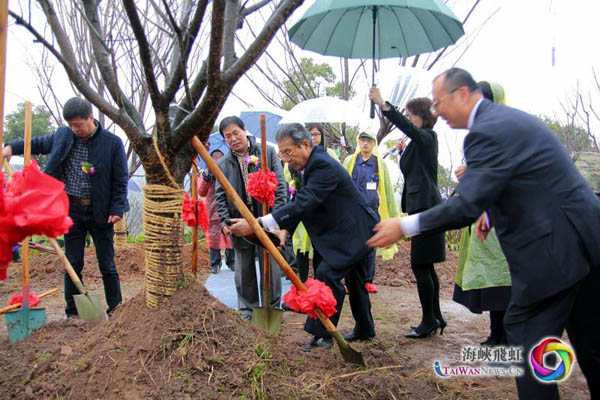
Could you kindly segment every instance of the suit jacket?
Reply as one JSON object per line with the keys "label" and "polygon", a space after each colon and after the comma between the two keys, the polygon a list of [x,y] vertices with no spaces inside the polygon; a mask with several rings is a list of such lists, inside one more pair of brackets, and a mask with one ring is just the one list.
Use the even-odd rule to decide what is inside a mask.
{"label": "suit jacket", "polygon": [[441,202],[441,197],[437,185],[438,161],[438,143],[436,133],[430,129],[422,129],[418,128],[392,106],[389,110],[382,112],[388,119],[412,140],[404,150],[400,159],[400,168],[405,180],[401,198],[401,206],[403,211],[409,214],[413,214],[419,211],[433,207]]}
{"label": "suit jacket", "polygon": [[568,288],[587,275],[591,267],[597,267],[600,263],[600,203],[572,162],[564,147],[550,129],[538,119],[518,110],[483,100],[477,111],[473,125],[464,142],[464,151],[468,168],[457,186],[458,196],[422,213],[419,218],[421,231],[453,229],[468,225],[477,219],[484,210],[489,210],[501,245],[510,267],[512,283],[512,302],[521,305],[529,305]]}
{"label": "suit jacket", "polygon": [[[246,204],[247,195],[239,163],[237,158],[230,152],[218,160],[218,165],[238,194]],[[267,167],[276,174],[278,183],[275,195],[274,210],[280,207],[287,202],[287,187],[283,175],[283,170],[281,162],[272,146],[267,145]],[[215,193],[217,209],[221,222],[221,229],[225,224],[225,219],[236,218],[242,218],[242,216],[235,206],[232,200],[227,195],[224,189],[217,180],[215,184]],[[253,136],[248,136],[250,143],[249,154],[254,155],[261,159],[261,149]],[[231,235],[232,241],[235,248],[247,248],[253,246],[248,242],[237,236]],[[252,206],[249,207],[254,216],[257,217],[262,215],[262,205],[254,199],[252,199]]]}
{"label": "suit jacket", "polygon": [[355,187],[350,176],[341,164],[330,157],[324,149],[314,146],[304,170],[302,186],[291,201],[282,207],[271,213],[280,228],[292,231],[299,222],[303,222],[314,247],[326,262],[334,268],[346,268],[362,259],[371,249],[364,243],[372,236],[374,227],[378,221],[378,216],[367,204]]}
{"label": "suit jacket", "polygon": [[[127,160],[123,144],[120,138],[104,128],[96,121],[99,127],[93,137],[89,139],[88,161],[95,167],[96,173],[90,177],[92,209],[95,223],[101,226],[106,225],[109,215],[123,216],[123,213],[129,210],[127,195],[128,173]],[[45,172],[57,179],[62,180],[63,164],[71,151],[74,141],[74,133],[67,127],[61,127],[53,134],[32,139],[31,148],[32,154],[50,154]],[[23,140],[7,143],[12,147],[13,154],[18,155],[23,154],[24,148]]]}

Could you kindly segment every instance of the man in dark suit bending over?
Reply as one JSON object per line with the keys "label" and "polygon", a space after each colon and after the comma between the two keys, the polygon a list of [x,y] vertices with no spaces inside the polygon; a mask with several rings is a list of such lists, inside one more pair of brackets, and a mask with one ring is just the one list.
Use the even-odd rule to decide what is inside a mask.
{"label": "man in dark suit bending over", "polygon": [[[366,340],[375,336],[375,332],[369,297],[365,287],[365,268],[369,254],[373,251],[365,243],[373,233],[373,229],[378,221],[378,217],[365,201],[354,185],[350,176],[340,163],[330,157],[324,149],[312,145],[311,137],[306,129],[300,124],[289,124],[277,132],[276,139],[279,149],[279,156],[293,168],[303,173],[302,183],[293,200],[266,216],[259,218],[259,223],[270,230],[285,229],[292,232],[299,222],[303,222],[314,247],[322,257],[322,261],[319,265],[316,278],[329,286],[332,290],[337,302],[337,311],[331,318],[332,324],[337,325],[343,304],[345,294],[345,290],[341,280],[345,278],[349,293],[350,305],[356,324],[353,331],[345,336],[347,341]],[[315,347],[329,347],[333,344],[331,336],[320,322],[308,317],[304,329],[313,335],[312,339],[302,350],[309,351]],[[230,227],[231,232],[237,235],[246,235],[252,231],[245,220],[235,219],[236,223]]]}
{"label": "man in dark suit bending over", "polygon": [[[452,128],[470,130],[463,144],[467,168],[457,187],[458,196],[419,214],[384,221],[375,228],[378,233],[367,243],[374,247],[386,246],[406,235],[460,228],[473,222],[486,211],[491,225],[495,226],[501,246],[510,266],[512,282],[512,296],[504,321],[510,346],[523,346],[525,376],[516,379],[520,399],[550,399],[559,398],[556,383],[541,383],[533,375],[529,366],[529,354],[532,347],[548,336],[560,337],[566,329],[593,398],[600,398],[600,351],[597,329],[600,323],[596,294],[600,292],[600,202],[575,167],[563,146],[549,128],[536,118],[518,110],[492,103],[483,98],[470,74],[462,69],[452,68],[436,78],[433,83],[433,107],[437,115],[445,119]],[[483,218],[477,227],[477,234],[484,238],[490,228]]]}

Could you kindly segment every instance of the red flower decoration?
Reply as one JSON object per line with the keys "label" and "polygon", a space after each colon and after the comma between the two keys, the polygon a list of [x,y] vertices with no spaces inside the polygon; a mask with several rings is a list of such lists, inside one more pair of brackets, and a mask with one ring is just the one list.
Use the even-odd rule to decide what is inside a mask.
{"label": "red flower decoration", "polygon": [[[28,299],[29,297],[29,307],[34,307],[39,304],[39,296],[33,292],[29,292]],[[9,305],[20,303],[22,304],[22,293],[17,293],[12,296],[8,304]]]}
{"label": "red flower decoration", "polygon": [[[0,279],[6,279],[6,267],[12,259],[12,248],[26,237],[34,235],[43,235],[54,238],[68,232],[73,223],[69,216],[69,201],[64,189],[63,183],[40,171],[35,160],[20,172],[16,172],[4,191],[0,189]],[[5,178],[0,173],[0,187]]]}
{"label": "red flower decoration", "polygon": [[274,206],[275,194],[278,184],[277,178],[275,173],[271,171],[267,171],[260,169],[262,170],[248,174],[247,191],[252,197],[261,203],[267,203],[269,207]]}
{"label": "red flower decoration", "polygon": [[284,296],[283,300],[292,310],[308,314],[311,318],[316,319],[318,318],[314,311],[315,308],[319,308],[325,315],[328,318],[337,312],[336,307],[337,302],[330,287],[321,281],[310,278],[304,283],[307,287],[307,291],[298,291],[294,285]]}
{"label": "red flower decoration", "polygon": [[[182,218],[184,223],[191,227],[199,225],[203,232],[207,232],[209,227],[209,220],[207,211],[205,203],[201,200],[191,200],[187,192],[186,191],[182,207]],[[197,206],[197,215],[195,211]]]}

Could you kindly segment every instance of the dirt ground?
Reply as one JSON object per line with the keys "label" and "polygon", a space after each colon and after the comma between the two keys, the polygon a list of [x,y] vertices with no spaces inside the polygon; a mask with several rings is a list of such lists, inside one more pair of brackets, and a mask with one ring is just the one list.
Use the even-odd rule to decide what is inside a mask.
{"label": "dirt ground", "polygon": [[[203,248],[200,254],[199,276],[196,280],[187,275],[185,286],[156,310],[146,309],[143,291],[143,246],[134,245],[118,250],[115,258],[121,275],[124,303],[108,321],[96,325],[64,320],[63,280],[62,267],[53,255],[36,255],[32,261],[31,287],[37,294],[57,286],[60,293],[42,300],[49,323],[22,342],[14,345],[9,344],[4,326],[0,326],[0,398],[137,399],[235,398],[240,399],[326,399],[511,399],[517,396],[512,378],[437,378],[433,371],[433,361],[438,360],[444,365],[460,364],[461,347],[476,345],[488,336],[488,320],[486,315],[476,315],[451,301],[456,255],[448,254],[448,260],[436,266],[442,289],[442,309],[449,324],[443,336],[436,335],[424,340],[407,340],[403,335],[420,317],[419,303],[408,257],[408,248],[403,247],[393,260],[379,263],[376,281],[380,291],[371,298],[378,337],[369,342],[352,345],[361,350],[368,366],[365,370],[343,363],[337,348],[301,353],[299,348],[310,339],[302,329],[304,315],[285,313],[280,335],[275,338],[240,320],[238,313],[228,309],[206,291],[202,285],[208,275],[208,254]],[[568,380],[559,386],[564,399],[589,399],[584,379],[576,366]],[[104,296],[93,248],[86,251],[85,284],[94,292]],[[12,264],[8,271],[9,279],[0,283],[0,304],[5,305],[12,294],[20,290],[20,264]],[[338,329],[344,333],[352,329],[352,318],[346,303]],[[184,260],[190,266],[190,246],[186,246]]]}

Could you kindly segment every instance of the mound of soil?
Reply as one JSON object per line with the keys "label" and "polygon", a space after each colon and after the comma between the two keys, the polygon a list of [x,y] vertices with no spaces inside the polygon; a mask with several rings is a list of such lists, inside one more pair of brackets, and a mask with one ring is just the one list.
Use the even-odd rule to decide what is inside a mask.
{"label": "mound of soil", "polygon": [[[415,287],[416,283],[411,267],[410,260],[410,241],[402,241],[398,246],[398,250],[393,259],[384,261],[379,256],[377,259],[376,268],[375,283],[378,285],[394,287]],[[442,289],[450,289],[454,287],[458,253],[446,250],[446,261],[435,264],[435,269]]]}
{"label": "mound of soil", "polygon": [[232,397],[271,398],[332,398],[389,397],[391,393],[401,393],[407,390],[403,385],[403,372],[408,365],[397,366],[383,343],[373,343],[363,350],[372,370],[364,371],[343,363],[336,349],[299,355],[299,345],[292,337],[271,337],[239,318],[239,314],[228,309],[208,293],[200,283],[192,280],[187,287],[179,291],[156,310],[146,309],[143,293],[122,305],[107,322],[94,326],[88,324],[56,322],[47,325],[23,342],[10,347],[10,351],[0,352],[0,397],[109,398],[180,398],[200,396],[204,398]]}

